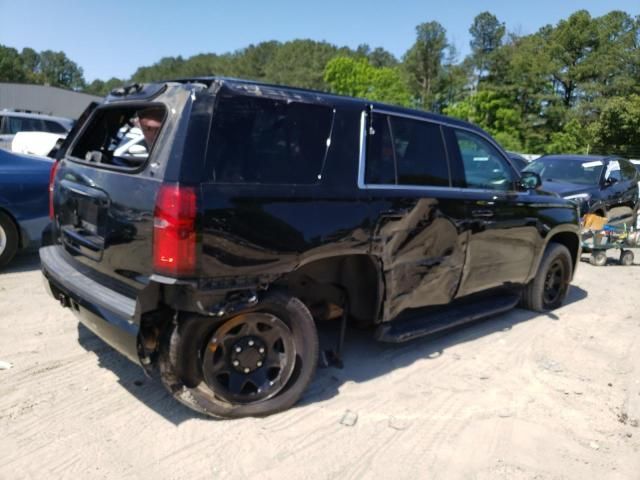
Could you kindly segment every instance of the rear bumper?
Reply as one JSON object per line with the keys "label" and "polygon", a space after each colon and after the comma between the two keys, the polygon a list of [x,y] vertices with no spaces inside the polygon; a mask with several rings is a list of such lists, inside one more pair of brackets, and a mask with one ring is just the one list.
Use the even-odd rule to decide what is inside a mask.
{"label": "rear bumper", "polygon": [[138,353],[139,309],[136,300],[121,294],[97,282],[80,269],[68,262],[60,246],[47,246],[40,249],[41,266],[45,281],[45,286],[51,295],[65,307],[69,307],[78,316],[81,323],[118,351],[134,362],[140,364],[140,359]]}

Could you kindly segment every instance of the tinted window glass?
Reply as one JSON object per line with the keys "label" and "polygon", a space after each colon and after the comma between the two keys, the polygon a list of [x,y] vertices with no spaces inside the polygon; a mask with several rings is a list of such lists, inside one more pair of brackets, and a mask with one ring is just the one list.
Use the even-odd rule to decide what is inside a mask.
{"label": "tinted window glass", "polygon": [[208,154],[208,164],[213,167],[212,177],[214,181],[225,183],[302,184],[313,184],[319,181],[330,135],[333,114],[331,108],[324,106],[254,97],[224,96],[219,99],[215,110]]}
{"label": "tinted window glass", "polygon": [[66,129],[61,125],[54,121],[46,120],[45,123],[46,128],[48,132],[59,134],[64,134],[66,133]]}
{"label": "tinted window glass", "polygon": [[106,108],[97,110],[73,148],[71,156],[93,163],[123,167],[137,168],[145,163],[161,129],[165,118],[165,107],[155,105],[153,106],[137,106]]}
{"label": "tinted window glass", "polygon": [[396,154],[398,184],[411,185],[444,186],[449,186],[449,174],[446,154],[441,131],[439,125],[426,122],[391,116],[391,133]]}
{"label": "tinted window glass", "polygon": [[621,166],[622,174],[624,180],[635,180],[636,178],[636,170],[633,164],[630,162],[626,160],[621,160],[620,162]]}
{"label": "tinted window glass", "polygon": [[390,126],[389,118],[384,115],[374,115],[372,121],[367,137],[367,153],[365,175],[365,181],[369,184],[396,184],[396,176],[393,146],[391,141]]}
{"label": "tinted window glass", "polygon": [[508,190],[512,188],[513,178],[510,170],[501,156],[497,149],[488,142],[477,135],[469,132],[458,130],[454,130],[464,167],[467,187],[472,188],[476,188],[498,190]]}
{"label": "tinted window glass", "polygon": [[10,134],[14,134],[25,131],[35,131],[42,130],[41,122],[36,119],[20,117],[16,117],[8,116],[8,130]]}
{"label": "tinted window glass", "polygon": [[447,158],[442,135],[439,125],[423,121],[408,119],[391,115],[374,114],[367,140],[367,153],[365,173],[365,179],[368,184],[391,184],[429,186],[450,186]]}

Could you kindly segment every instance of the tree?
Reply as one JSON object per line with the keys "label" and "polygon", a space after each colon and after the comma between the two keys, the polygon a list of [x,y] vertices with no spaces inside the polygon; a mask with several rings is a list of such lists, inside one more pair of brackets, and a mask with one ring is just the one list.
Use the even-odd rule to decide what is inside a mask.
{"label": "tree", "polygon": [[470,45],[472,53],[472,60],[478,71],[479,80],[491,71],[491,66],[492,54],[501,46],[506,30],[505,24],[500,22],[497,17],[489,12],[485,11],[476,16],[469,30],[471,37]]}
{"label": "tree", "polygon": [[416,97],[416,102],[419,107],[429,110],[434,110],[436,106],[436,88],[438,79],[441,73],[442,61],[447,44],[446,31],[437,21],[419,24],[416,28],[417,39],[415,43],[407,52],[404,57],[404,66],[408,75],[411,88]]}
{"label": "tree", "polygon": [[632,158],[640,158],[640,95],[634,94],[627,97],[617,97],[609,99],[605,105],[598,119],[590,128],[593,135],[593,151],[604,154],[617,154]]}
{"label": "tree", "polygon": [[561,20],[555,28],[541,31],[547,44],[548,54],[552,68],[553,81],[557,90],[562,96],[562,100],[565,107],[572,107],[576,100],[581,85],[597,77],[596,71],[597,67],[593,53],[598,47],[598,38],[594,21],[585,9],[572,14],[567,20]]}
{"label": "tree", "polygon": [[0,81],[9,82],[24,82],[26,78],[23,62],[21,57],[16,49],[2,45],[0,45]]}
{"label": "tree", "polygon": [[566,123],[561,131],[551,133],[550,142],[546,144],[544,149],[545,153],[553,154],[562,153],[567,154],[574,153],[579,154],[586,153],[588,143],[588,139],[585,134],[585,130],[580,124],[576,118],[570,120]]}
{"label": "tree", "polygon": [[327,64],[333,57],[340,55],[347,55],[353,53],[349,49],[337,47],[326,42],[318,42],[311,40],[295,40],[282,44],[275,52],[270,62],[265,67],[266,78],[275,83],[322,90],[326,90],[327,86],[324,80],[324,71]]}
{"label": "tree", "polygon": [[477,124],[493,135],[506,149],[521,150],[524,144],[522,136],[522,113],[511,101],[508,97],[503,96],[500,92],[485,89],[478,92],[464,100],[445,108],[445,114]]}
{"label": "tree", "polygon": [[410,104],[410,94],[402,79],[400,73],[397,69],[386,67],[376,67],[370,64],[366,58],[336,57],[325,66],[324,80],[332,92],[340,94],[364,98],[371,100],[406,106]]}
{"label": "tree", "polygon": [[95,80],[85,87],[84,92],[92,94],[99,96],[105,96],[115,89],[127,83],[124,80],[113,77],[106,81],[107,82],[97,79]]}
{"label": "tree", "polygon": [[39,73],[43,82],[50,85],[74,89],[82,89],[85,84],[83,76],[83,70],[74,62],[67,58],[63,52],[56,52],[49,50],[40,52]]}

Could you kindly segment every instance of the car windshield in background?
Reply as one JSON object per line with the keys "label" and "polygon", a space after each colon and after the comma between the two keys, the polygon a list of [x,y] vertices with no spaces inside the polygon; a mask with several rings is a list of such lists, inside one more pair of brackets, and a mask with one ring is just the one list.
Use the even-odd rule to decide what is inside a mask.
{"label": "car windshield in background", "polygon": [[129,107],[105,108],[97,111],[94,116],[74,147],[71,156],[88,162],[127,168],[135,168],[143,165],[146,161],[163,124],[165,116],[165,108],[161,106]]}
{"label": "car windshield in background", "polygon": [[555,181],[564,182],[582,185],[597,185],[601,176],[604,166],[604,162],[599,160],[544,158],[540,158],[529,164],[523,171],[528,171],[538,173],[541,177],[543,181]]}

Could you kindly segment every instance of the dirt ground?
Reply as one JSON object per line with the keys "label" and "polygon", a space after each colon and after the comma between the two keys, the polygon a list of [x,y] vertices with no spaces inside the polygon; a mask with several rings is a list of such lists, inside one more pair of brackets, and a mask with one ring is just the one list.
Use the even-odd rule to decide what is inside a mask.
{"label": "dirt ground", "polygon": [[517,310],[440,337],[394,346],[376,343],[363,331],[348,331],[345,369],[320,369],[315,381],[297,408],[268,418],[218,421],[201,417],[175,402],[161,387],[79,324],[70,312],[61,308],[44,293],[36,256],[22,256],[0,275],[0,361],[11,362],[12,368],[0,370],[0,479],[38,478],[183,479],[212,478],[286,478],[575,479],[640,479],[640,265],[594,267],[582,261],[566,306],[547,316]]}

